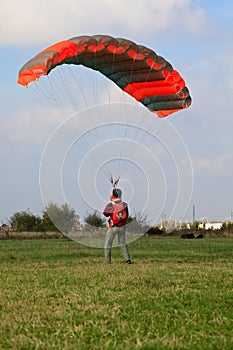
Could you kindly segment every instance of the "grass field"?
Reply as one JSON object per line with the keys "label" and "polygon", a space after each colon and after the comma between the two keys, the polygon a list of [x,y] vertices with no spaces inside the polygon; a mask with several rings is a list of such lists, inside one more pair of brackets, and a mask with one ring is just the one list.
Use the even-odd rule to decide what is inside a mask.
{"label": "grass field", "polygon": [[67,239],[31,240],[0,240],[0,349],[25,350],[34,349],[53,350],[115,349],[119,350],[150,349],[162,349],[215,350],[233,349],[233,238],[208,238],[197,240],[183,240],[179,238],[159,237],[154,238],[144,237],[131,244],[129,248],[134,264],[125,265],[117,248],[113,249],[113,264],[104,265],[103,250],[85,247]]}

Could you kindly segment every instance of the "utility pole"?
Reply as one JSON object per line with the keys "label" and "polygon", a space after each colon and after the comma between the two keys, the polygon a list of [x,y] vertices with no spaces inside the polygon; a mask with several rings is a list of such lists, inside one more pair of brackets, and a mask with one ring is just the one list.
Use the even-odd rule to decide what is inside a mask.
{"label": "utility pole", "polygon": [[194,223],[196,219],[195,216],[195,205],[193,205],[193,223]]}

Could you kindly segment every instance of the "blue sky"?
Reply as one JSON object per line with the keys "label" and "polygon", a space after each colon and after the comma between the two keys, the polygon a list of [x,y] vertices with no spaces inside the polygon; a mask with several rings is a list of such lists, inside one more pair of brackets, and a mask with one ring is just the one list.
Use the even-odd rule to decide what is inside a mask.
{"label": "blue sky", "polygon": [[[47,142],[55,130],[66,117],[56,114],[51,105],[46,106],[49,111],[46,117],[42,111],[40,96],[17,84],[17,74],[21,66],[38,52],[55,42],[84,34],[90,35],[99,33],[128,38],[151,48],[171,62],[184,78],[190,90],[193,102],[190,108],[167,118],[168,122],[183,141],[191,160],[193,172],[191,198],[183,198],[187,203],[187,210],[180,212],[177,219],[192,220],[192,205],[196,205],[196,219],[206,217],[210,220],[226,220],[233,209],[233,139],[232,135],[233,125],[233,67],[232,63],[233,51],[233,5],[230,1],[152,0],[120,0],[78,1],[72,0],[51,2],[28,0],[2,0],[0,18],[0,59],[1,69],[0,92],[0,118],[1,128],[0,149],[1,171],[1,192],[0,221],[4,222],[16,211],[29,210],[33,213],[40,215],[44,207],[39,180],[42,153]],[[157,192],[154,205],[158,214],[164,213],[169,216],[174,202],[174,185],[170,163],[157,155],[159,165],[155,170],[154,182],[156,188],[162,172],[166,178],[166,199]],[[137,193],[141,193],[141,200],[145,201],[144,193],[141,187],[143,182],[131,190],[135,182],[127,180],[130,168],[122,183],[131,206],[137,208]],[[65,189],[68,200],[74,206],[80,195],[80,191],[75,192],[68,186],[70,174],[68,170],[71,165],[67,164]],[[109,185],[104,186],[105,180],[101,179],[98,191],[108,201]],[[190,171],[182,179],[182,187],[190,186]],[[80,203],[77,209],[84,212],[93,205],[80,209]],[[129,135],[133,139],[133,131],[128,130]],[[72,112],[67,106],[67,116]],[[78,166],[72,170],[77,175]],[[153,189],[148,195],[154,196]],[[85,149],[81,155],[85,159]],[[147,165],[143,160],[142,167]]]}

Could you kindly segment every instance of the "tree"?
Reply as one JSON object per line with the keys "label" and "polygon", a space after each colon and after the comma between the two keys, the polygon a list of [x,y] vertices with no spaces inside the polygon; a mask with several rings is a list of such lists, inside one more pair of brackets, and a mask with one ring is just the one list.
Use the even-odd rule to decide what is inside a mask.
{"label": "tree", "polygon": [[101,227],[101,228],[106,226],[105,224],[105,220],[101,218],[101,217],[98,213],[97,211],[93,211],[95,212],[91,214],[87,214],[86,218],[84,220],[86,224],[92,226],[97,227]]}
{"label": "tree", "polygon": [[135,216],[129,216],[127,220],[127,227],[130,232],[144,232],[148,231],[150,227],[148,223],[147,222],[147,216],[140,213],[135,213]]}
{"label": "tree", "polygon": [[69,208],[68,204],[63,204],[60,208],[57,204],[53,203],[50,203],[46,208],[44,212],[43,211],[42,221],[42,225],[44,230],[47,231],[60,231],[66,233],[68,233],[72,228],[79,217],[76,213],[74,209],[70,208]]}
{"label": "tree", "polygon": [[34,215],[26,211],[21,211],[23,212],[17,212],[13,214],[9,220],[9,223],[13,230],[16,231],[23,232],[21,231],[26,231],[30,232],[34,231],[38,231],[40,230],[41,220],[42,222],[41,218]]}
{"label": "tree", "polygon": [[192,227],[190,227],[192,231],[197,231],[199,229],[199,225],[202,223],[198,221],[194,221],[191,226]]}
{"label": "tree", "polygon": [[43,213],[42,218],[42,231],[53,231],[58,232],[59,230],[53,222],[48,213],[46,209]]}

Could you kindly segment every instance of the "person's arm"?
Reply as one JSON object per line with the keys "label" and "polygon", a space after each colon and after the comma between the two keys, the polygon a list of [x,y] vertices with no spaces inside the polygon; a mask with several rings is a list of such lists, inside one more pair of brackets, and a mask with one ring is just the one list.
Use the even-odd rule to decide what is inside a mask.
{"label": "person's arm", "polygon": [[103,215],[107,217],[109,217],[111,214],[113,210],[113,207],[111,203],[107,204],[107,205],[104,210]]}

